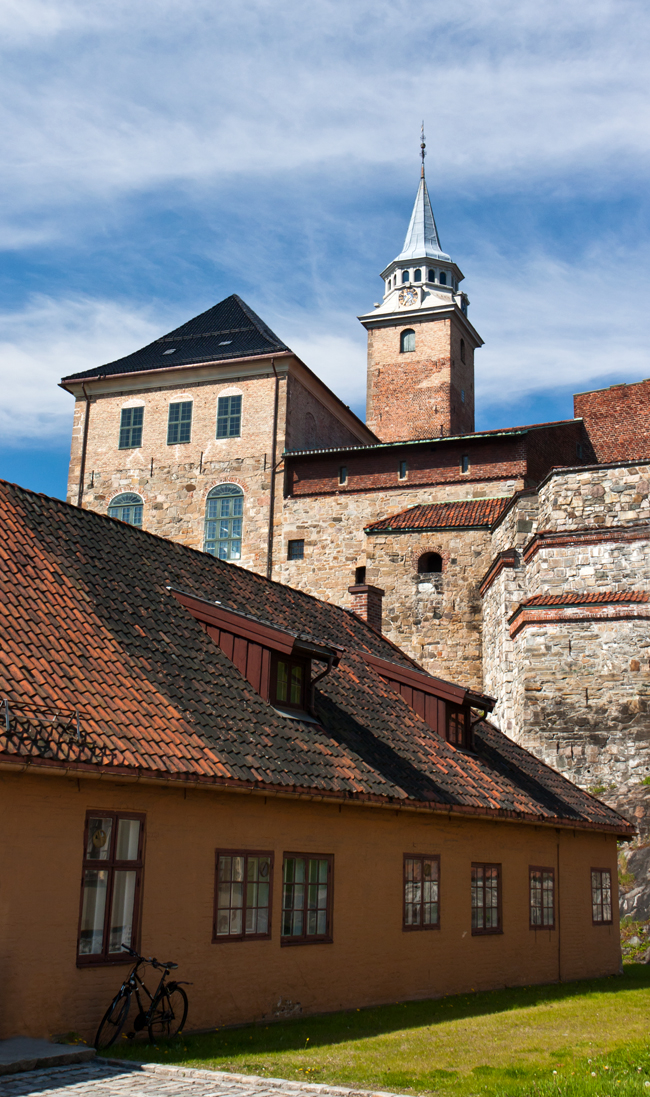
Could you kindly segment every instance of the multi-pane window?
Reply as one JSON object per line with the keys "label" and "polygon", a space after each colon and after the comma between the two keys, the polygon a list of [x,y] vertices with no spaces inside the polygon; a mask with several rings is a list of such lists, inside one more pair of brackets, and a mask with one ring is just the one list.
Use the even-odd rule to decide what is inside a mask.
{"label": "multi-pane window", "polygon": [[305,709],[305,697],[309,666],[307,661],[278,655],[273,658],[271,673],[271,697],[272,701],[284,707],[300,709]]}
{"label": "multi-pane window", "polygon": [[116,814],[112,812],[92,812],[87,815],[84,845],[81,909],[78,948],[79,963],[106,962],[126,957],[121,945],[132,947],[137,940],[138,908],[141,879],[144,820],[142,816]]}
{"label": "multi-pane window", "polygon": [[290,853],[284,855],[283,880],[282,936],[282,944],[319,942],[331,940],[331,906],[333,857],[329,856]]}
{"label": "multi-pane window", "polygon": [[182,402],[179,401],[169,404],[167,440],[167,444],[170,445],[189,442],[191,438],[192,412],[193,406],[192,401]]}
{"label": "multi-pane window", "polygon": [[138,527],[142,527],[143,511],[143,500],[138,494],[132,493],[122,493],[114,498],[111,502],[108,508],[108,514],[109,516]]}
{"label": "multi-pane window", "polygon": [[242,489],[233,484],[222,484],[208,492],[206,507],[204,542],[204,551],[225,560],[239,560],[241,555],[243,512],[243,502],[244,498]]}
{"label": "multi-pane window", "polygon": [[530,928],[554,928],[554,872],[553,868],[531,867],[529,871],[530,881]]}
{"label": "multi-pane window", "polygon": [[273,855],[267,851],[255,851],[245,852],[225,850],[218,850],[216,854],[216,890],[213,941],[270,937],[271,887],[272,883]]}
{"label": "multi-pane window", "polygon": [[404,857],[404,905],[403,928],[408,930],[439,928],[439,856],[416,855]]}
{"label": "multi-pane window", "polygon": [[612,897],[611,874],[610,869],[591,869],[592,907],[592,918],[594,924],[612,924]]}
{"label": "multi-pane window", "polygon": [[121,413],[119,444],[119,449],[138,448],[141,446],[142,439],[144,406],[122,408]]}
{"label": "multi-pane window", "polygon": [[470,745],[469,741],[470,737],[469,726],[468,713],[466,709],[447,704],[447,741],[458,747],[464,748]]}
{"label": "multi-pane window", "polygon": [[304,539],[295,539],[293,540],[289,540],[288,545],[288,559],[291,560],[304,559]]}
{"label": "multi-pane window", "polygon": [[501,933],[501,901],[500,886],[501,866],[497,864],[473,863],[471,870],[471,925],[473,934]]}
{"label": "multi-pane window", "polygon": [[217,424],[216,438],[224,438],[240,437],[241,431],[242,395],[237,395],[218,397]]}

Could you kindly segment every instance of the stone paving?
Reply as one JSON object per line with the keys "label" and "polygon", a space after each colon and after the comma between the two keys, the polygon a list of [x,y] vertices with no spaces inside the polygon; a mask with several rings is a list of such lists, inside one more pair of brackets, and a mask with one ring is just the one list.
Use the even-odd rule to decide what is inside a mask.
{"label": "stone paving", "polygon": [[94,1060],[90,1062],[13,1074],[0,1079],[0,1097],[82,1097],[286,1097],[393,1097],[397,1096],[379,1091],[375,1093],[314,1083],[306,1084],[278,1079],[173,1067],[153,1064],[142,1065],[123,1061]]}

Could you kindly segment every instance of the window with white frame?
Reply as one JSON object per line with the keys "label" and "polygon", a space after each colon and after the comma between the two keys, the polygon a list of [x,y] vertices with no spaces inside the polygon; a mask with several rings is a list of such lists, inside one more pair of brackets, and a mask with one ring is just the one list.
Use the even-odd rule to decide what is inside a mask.
{"label": "window with white frame", "polygon": [[222,484],[212,489],[208,494],[206,506],[204,542],[204,551],[224,560],[239,560],[241,556],[244,493],[241,488],[234,484]]}

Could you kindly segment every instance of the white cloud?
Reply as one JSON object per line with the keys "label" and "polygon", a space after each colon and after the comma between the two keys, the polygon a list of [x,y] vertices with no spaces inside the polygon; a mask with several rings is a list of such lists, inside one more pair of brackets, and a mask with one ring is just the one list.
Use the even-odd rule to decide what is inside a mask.
{"label": "white cloud", "polygon": [[160,334],[160,328],[143,314],[109,301],[97,301],[81,298],[60,300],[38,297],[18,312],[0,314],[0,382],[3,398],[0,408],[0,436],[4,445],[34,442],[46,444],[69,437],[74,399],[56,386],[62,377],[117,358],[147,343]]}
{"label": "white cloud", "polygon": [[97,201],[175,182],[205,183],[247,173],[274,180],[308,166],[411,164],[415,160],[418,123],[424,113],[429,128],[432,181],[464,189],[517,186],[521,181],[577,172],[585,185],[597,186],[644,171],[650,146],[650,126],[647,109],[650,13],[640,0],[599,0],[588,6],[551,0],[543,6],[531,0],[468,0],[459,8],[430,3],[415,7],[406,0],[361,0],[352,6],[331,0],[313,0],[308,10],[297,0],[252,0],[245,6],[216,5],[208,0],[97,0],[93,5],[77,0],[4,0],[0,7],[5,59],[0,85],[0,130],[3,134],[5,209],[8,215],[74,201]]}

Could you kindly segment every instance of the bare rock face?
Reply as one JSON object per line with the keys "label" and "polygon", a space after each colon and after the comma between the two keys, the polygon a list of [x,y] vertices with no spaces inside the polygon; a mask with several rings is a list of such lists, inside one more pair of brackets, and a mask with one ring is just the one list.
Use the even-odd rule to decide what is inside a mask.
{"label": "bare rock face", "polygon": [[[650,845],[630,850],[628,854],[624,855],[626,862],[623,879],[634,878],[632,883],[621,886],[619,896],[620,916],[643,922],[650,920]],[[633,938],[629,941],[632,946],[637,946],[641,943]]]}
{"label": "bare rock face", "polygon": [[625,817],[637,827],[638,835],[633,848],[650,845],[650,785],[639,784],[635,785],[622,784],[613,789],[597,793],[598,797]]}

